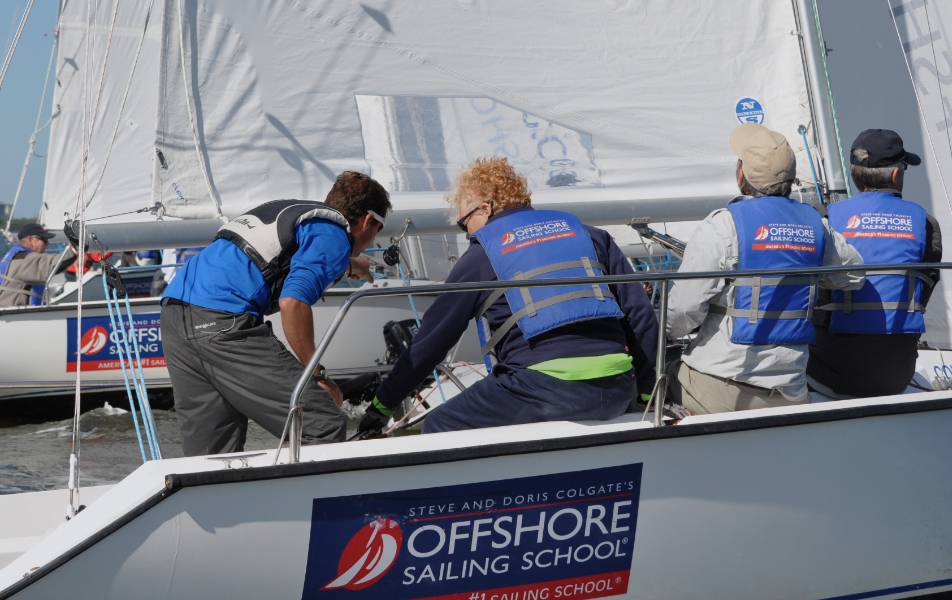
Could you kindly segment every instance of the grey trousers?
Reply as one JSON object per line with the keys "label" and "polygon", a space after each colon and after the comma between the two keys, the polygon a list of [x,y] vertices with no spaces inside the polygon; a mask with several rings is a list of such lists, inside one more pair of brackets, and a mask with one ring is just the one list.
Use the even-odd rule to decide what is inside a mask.
{"label": "grey trousers", "polygon": [[[299,361],[273,334],[269,325],[253,315],[221,312],[190,305],[165,303],[161,315],[161,332],[164,351],[173,388],[174,402],[182,434],[184,455],[189,456],[243,451],[249,418],[277,437],[281,435],[287,417],[292,391],[303,370]],[[306,388],[301,400],[304,411],[302,444],[313,444],[344,441],[346,434],[346,420],[328,393],[312,383]]]}
{"label": "grey trousers", "polygon": [[799,406],[807,403],[789,401],[777,390],[773,390],[712,376],[695,370],[680,361],[675,378],[669,376],[670,392],[675,401],[680,403],[694,415],[721,413],[752,409],[785,406]]}

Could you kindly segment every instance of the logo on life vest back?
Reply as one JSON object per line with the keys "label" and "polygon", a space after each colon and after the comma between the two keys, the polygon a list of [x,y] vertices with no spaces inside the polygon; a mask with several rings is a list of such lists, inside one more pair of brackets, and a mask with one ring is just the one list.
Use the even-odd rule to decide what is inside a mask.
{"label": "logo on life vest back", "polygon": [[502,249],[500,253],[504,254],[537,244],[575,236],[576,234],[565,220],[559,219],[529,225],[517,228],[504,234],[502,238],[502,245],[506,246],[515,242],[515,245]]}
{"label": "logo on life vest back", "polygon": [[843,236],[847,238],[895,239],[916,239],[913,230],[913,219],[910,215],[886,213],[862,213],[850,217],[845,228],[855,231],[844,231]]}
{"label": "logo on life vest back", "polygon": [[813,227],[793,224],[772,223],[759,226],[754,237],[755,241],[765,243],[753,243],[750,247],[754,250],[779,250],[803,252],[817,252],[815,233]]}

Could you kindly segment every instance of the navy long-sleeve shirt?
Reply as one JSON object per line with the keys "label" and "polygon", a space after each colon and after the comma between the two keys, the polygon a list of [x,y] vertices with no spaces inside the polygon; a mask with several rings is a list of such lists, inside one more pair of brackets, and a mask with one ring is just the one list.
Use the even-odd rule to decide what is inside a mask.
{"label": "navy long-sleeve shirt", "polygon": [[[658,327],[657,319],[642,284],[609,285],[624,315],[622,319],[601,319],[584,321],[563,326],[527,340],[517,326],[512,328],[497,347],[497,362],[515,368],[525,368],[546,361],[559,358],[595,356],[626,352],[631,355],[639,391],[648,393],[654,384],[654,365]],[[473,291],[441,294],[423,316],[420,329],[377,391],[377,399],[385,406],[393,408],[426,378],[462,336],[491,291]],[[446,283],[493,281],[498,279],[486,252],[474,238],[447,278]],[[611,275],[630,274],[634,272],[626,258],[607,232],[586,226],[594,244],[598,261],[606,266]],[[504,295],[491,305],[485,315],[494,331],[498,329],[513,313]],[[533,210],[530,206],[498,212],[490,221],[524,210]]]}

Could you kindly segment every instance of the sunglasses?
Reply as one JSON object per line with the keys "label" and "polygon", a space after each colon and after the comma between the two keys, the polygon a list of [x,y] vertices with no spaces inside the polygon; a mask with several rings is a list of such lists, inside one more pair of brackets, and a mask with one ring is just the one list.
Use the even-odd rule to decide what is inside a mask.
{"label": "sunglasses", "polygon": [[[456,225],[461,229],[463,233],[468,233],[467,224],[470,217],[474,214],[481,208],[483,203],[480,203],[478,206],[456,221]],[[494,216],[494,210],[490,204],[491,208],[491,212],[490,216]]]}
{"label": "sunglasses", "polygon": [[386,224],[386,219],[375,212],[371,210],[366,211],[379,223],[378,232],[384,228]]}

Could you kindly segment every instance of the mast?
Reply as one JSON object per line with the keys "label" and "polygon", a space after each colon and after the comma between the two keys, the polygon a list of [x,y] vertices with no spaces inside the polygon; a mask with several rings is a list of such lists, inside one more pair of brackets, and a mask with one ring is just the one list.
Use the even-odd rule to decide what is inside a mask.
{"label": "mast", "polygon": [[808,98],[813,119],[813,123],[805,124],[811,131],[818,150],[817,155],[821,179],[819,183],[825,204],[834,201],[839,197],[850,195],[848,187],[832,92],[829,81],[825,43],[822,39],[822,33],[815,0],[793,0],[793,8],[798,27],[801,51],[808,90]]}

